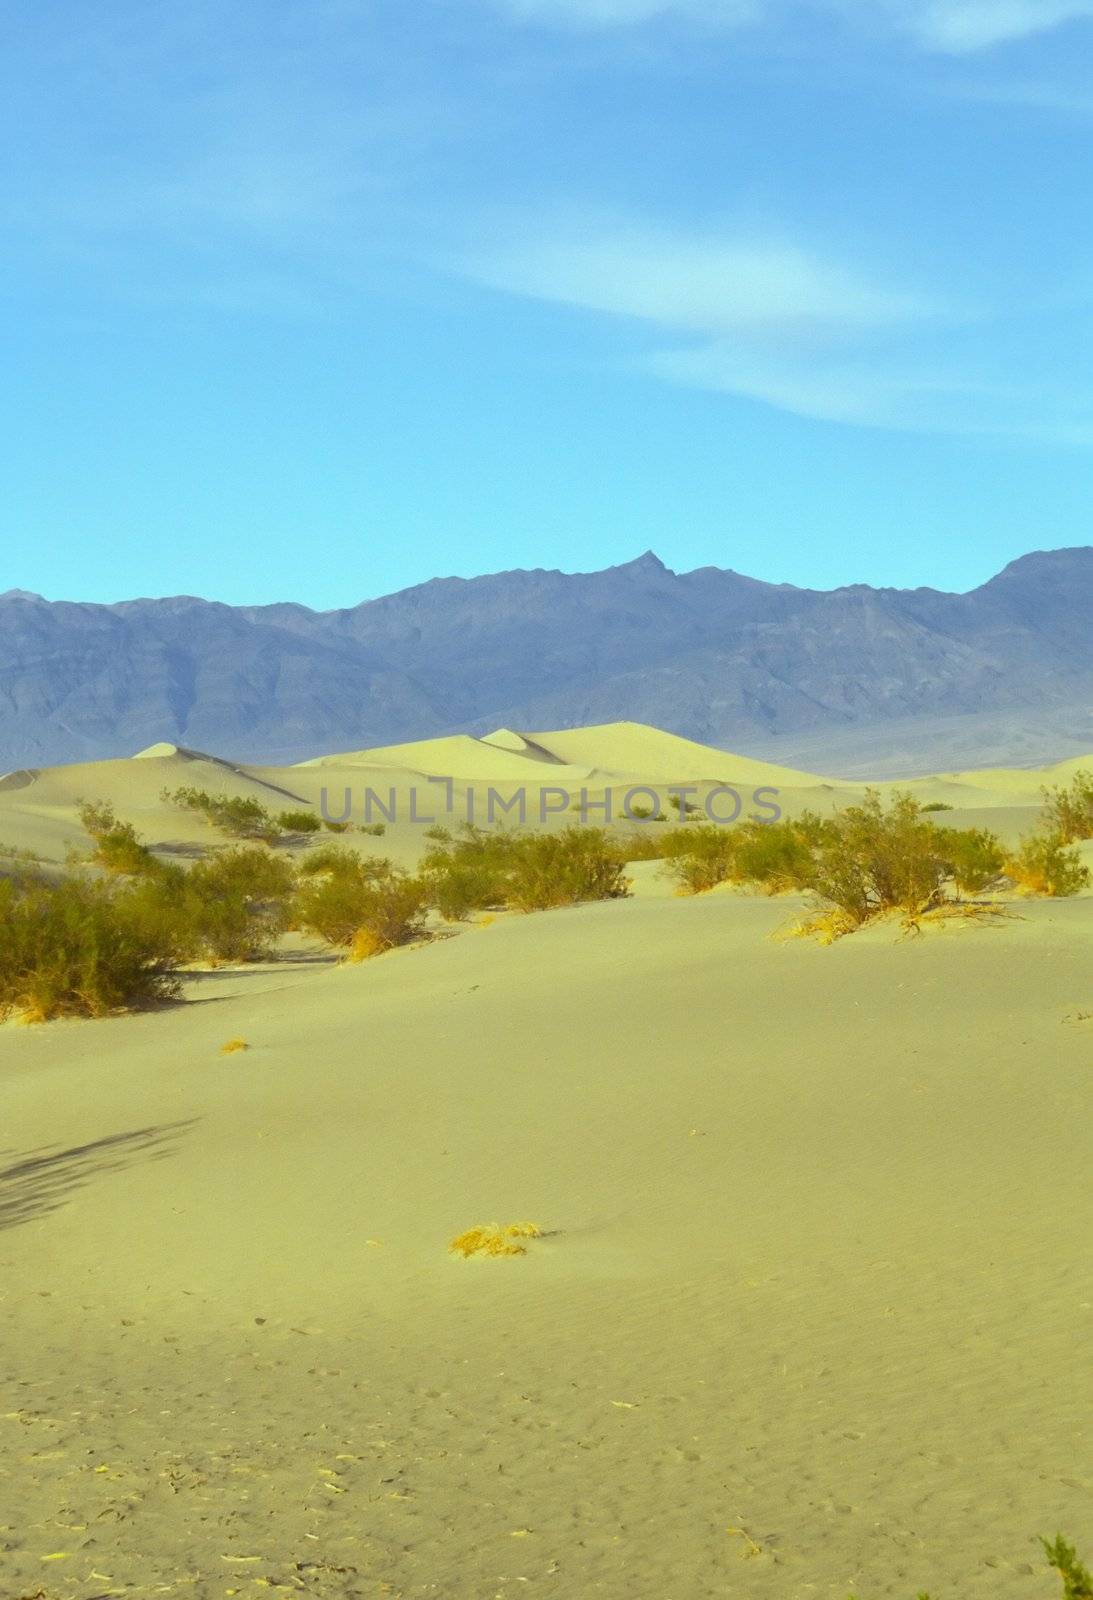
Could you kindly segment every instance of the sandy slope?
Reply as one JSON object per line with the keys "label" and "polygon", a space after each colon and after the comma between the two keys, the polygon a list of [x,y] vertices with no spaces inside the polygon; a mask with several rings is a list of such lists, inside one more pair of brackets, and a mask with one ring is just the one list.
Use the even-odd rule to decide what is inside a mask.
{"label": "sandy slope", "polygon": [[[302,1594],[651,1600],[884,1597],[1013,1600],[1046,1592],[1030,1536],[1062,1527],[1092,1547],[1090,1171],[1093,1021],[1093,918],[1089,900],[1030,907],[1021,921],[897,943],[882,929],[826,950],[767,938],[793,905],[722,894],[691,901],[653,897],[500,922],[351,969],[306,962],[203,977],[186,1006],[155,1015],[0,1031],[0,1330],[5,1386],[0,1531],[6,1596]],[[447,1240],[471,1223],[521,1219],[551,1230],[523,1259],[463,1262],[448,1255]],[[253,1049],[223,1058],[217,1047],[236,1034]]]}
{"label": "sandy slope", "polygon": [[[620,724],[526,735],[503,728],[482,739],[465,735],[320,758],[291,768],[246,766],[165,745],[154,746],[136,758],[25,771],[0,777],[0,845],[31,850],[60,865],[69,849],[86,845],[76,814],[80,799],[107,800],[156,847],[184,858],[217,839],[192,813],[162,803],[161,793],[184,785],[258,799],[271,810],[325,806],[333,818],[348,813],[354,823],[390,820],[382,842],[355,843],[408,865],[417,861],[429,823],[455,825],[469,817],[482,823],[506,821],[502,804],[524,795],[528,825],[539,824],[543,789],[548,790],[546,826],[561,826],[581,819],[566,803],[567,794],[575,806],[586,795],[591,822],[602,822],[602,798],[610,789],[615,818],[634,786],[653,786],[667,805],[666,784],[693,785],[698,804],[720,783],[736,785],[745,815],[754,808],[756,791],[774,791],[778,803],[789,816],[807,807],[826,811],[861,797],[864,787],[722,752],[637,723]],[[1066,782],[1076,769],[1093,766],[1092,756],[1039,771],[1001,769],[940,774],[880,788],[908,788],[923,801],[951,805],[967,825],[992,826],[1008,840],[1035,824],[1044,783]],[[715,800],[715,814],[725,816],[731,802]]]}

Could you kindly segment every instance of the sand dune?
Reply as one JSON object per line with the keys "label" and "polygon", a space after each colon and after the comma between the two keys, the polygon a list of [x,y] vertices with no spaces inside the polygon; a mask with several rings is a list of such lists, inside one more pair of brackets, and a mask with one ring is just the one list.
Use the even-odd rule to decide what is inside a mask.
{"label": "sand dune", "polygon": [[[407,865],[418,859],[429,820],[456,824],[469,816],[487,822],[491,788],[504,800],[527,793],[529,825],[536,825],[540,789],[567,790],[576,806],[585,792],[594,807],[610,789],[616,817],[629,787],[652,786],[666,799],[667,785],[695,785],[697,804],[719,784],[736,785],[748,810],[756,789],[776,790],[778,804],[791,816],[808,807],[825,812],[862,796],[865,785],[798,771],[703,746],[651,727],[621,723],[592,728],[526,734],[503,728],[479,739],[466,734],[321,757],[290,767],[244,765],[168,743],[156,744],[128,759],[22,771],[0,779],[0,845],[32,850],[57,863],[84,842],[75,812],[81,799],[107,800],[157,848],[191,848],[212,842],[207,826],[187,812],[162,804],[161,791],[186,785],[256,799],[272,810],[326,804],[332,817],[341,816],[348,795],[354,821],[363,819],[365,790],[373,789],[366,820],[391,818],[382,852]],[[924,802],[952,806],[968,825],[990,826],[1010,840],[1035,824],[1043,785],[1067,781],[1076,770],[1093,765],[1092,758],[1070,760],[1044,770],[1002,769],[945,773],[878,786],[885,792],[907,788]],[[562,806],[546,822],[558,827],[577,819]]]}
{"label": "sand dune", "polygon": [[[620,1600],[797,1595],[1012,1600],[1040,1593],[1031,1534],[1086,1527],[1091,1481],[1075,1432],[1090,1403],[1090,1080],[1093,927],[1087,902],[1032,907],[1023,921],[896,944],[885,929],[828,950],[766,937],[794,908],[762,899],[636,900],[502,922],[352,969],[300,963],[204,975],[181,1010],[108,1021],[1,1030],[0,1328],[7,1374],[2,1536],[7,1594],[248,1594],[269,1586],[310,1595],[595,1596]],[[476,1223],[521,1219],[548,1231],[521,1259],[465,1262],[448,1255],[450,1237]],[[235,1034],[252,1049],[225,1058],[218,1046]]]}

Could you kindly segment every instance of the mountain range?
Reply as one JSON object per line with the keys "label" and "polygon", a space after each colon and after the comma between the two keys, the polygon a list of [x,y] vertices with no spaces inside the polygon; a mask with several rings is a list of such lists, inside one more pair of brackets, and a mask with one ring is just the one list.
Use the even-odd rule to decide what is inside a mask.
{"label": "mountain range", "polygon": [[344,609],[320,612],[292,603],[237,607],[187,596],[106,604],[51,602],[19,589],[0,595],[0,769],[119,756],[162,739],[245,760],[278,762],[457,731],[571,726],[628,719],[667,728],[695,740],[831,771],[921,769],[945,758],[1039,762],[1093,749],[1093,547],[1026,554],[969,594],[850,586],[824,592],[765,582],[714,566],[675,574],[651,552],[623,565],[587,574],[518,570],[470,579],[444,578]]}

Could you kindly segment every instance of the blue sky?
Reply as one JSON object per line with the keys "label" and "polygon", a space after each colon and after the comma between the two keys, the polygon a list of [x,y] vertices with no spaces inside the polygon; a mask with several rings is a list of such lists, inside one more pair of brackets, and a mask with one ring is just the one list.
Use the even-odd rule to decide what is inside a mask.
{"label": "blue sky", "polygon": [[713,562],[763,578],[825,587],[848,581],[969,588],[1027,549],[1089,543],[1093,456],[1093,0],[237,0],[229,7],[200,0],[13,0],[0,27],[3,405],[0,585],[82,600],[192,592],[236,603],[290,598],[328,608],[434,577],[532,565],[585,571],[654,550],[678,571]]}

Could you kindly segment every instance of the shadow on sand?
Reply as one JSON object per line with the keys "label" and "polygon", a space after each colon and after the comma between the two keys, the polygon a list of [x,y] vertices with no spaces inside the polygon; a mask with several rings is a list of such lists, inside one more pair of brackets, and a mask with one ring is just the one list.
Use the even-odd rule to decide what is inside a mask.
{"label": "shadow on sand", "polygon": [[[12,1228],[59,1209],[81,1188],[95,1178],[122,1170],[140,1159],[163,1159],[170,1155],[179,1136],[194,1125],[195,1118],[112,1135],[83,1145],[64,1148],[46,1146],[23,1154],[14,1161],[0,1167],[0,1231]],[[6,1151],[0,1159],[14,1154]]]}

